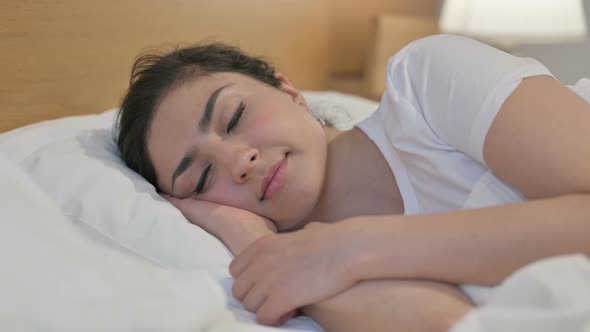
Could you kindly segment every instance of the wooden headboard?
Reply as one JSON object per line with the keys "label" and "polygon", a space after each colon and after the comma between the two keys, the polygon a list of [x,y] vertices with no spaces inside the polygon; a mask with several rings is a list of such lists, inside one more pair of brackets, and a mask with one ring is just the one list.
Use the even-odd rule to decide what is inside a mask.
{"label": "wooden headboard", "polygon": [[326,87],[329,74],[329,26],[325,19],[328,8],[324,0],[168,0],[108,0],[96,1],[74,0],[3,1],[0,5],[0,30],[2,75],[0,75],[0,132],[43,120],[78,114],[96,113],[117,106],[127,87],[132,63],[139,52],[147,48],[162,47],[167,51],[178,45],[184,46],[201,41],[222,41],[232,43],[255,55],[264,55],[300,89],[322,89]]}

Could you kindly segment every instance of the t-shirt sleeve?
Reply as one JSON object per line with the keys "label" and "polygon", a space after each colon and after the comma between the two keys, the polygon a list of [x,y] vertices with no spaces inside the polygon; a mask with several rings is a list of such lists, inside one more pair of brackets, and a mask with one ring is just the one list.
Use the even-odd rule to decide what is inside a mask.
{"label": "t-shirt sleeve", "polygon": [[399,104],[409,105],[417,114],[425,120],[436,136],[445,143],[483,163],[483,148],[486,136],[494,118],[505,101],[524,78],[539,75],[552,75],[546,67],[534,59],[517,57],[482,43],[463,37],[452,35],[436,35],[415,41],[407,46],[389,60],[387,71],[387,97]]}

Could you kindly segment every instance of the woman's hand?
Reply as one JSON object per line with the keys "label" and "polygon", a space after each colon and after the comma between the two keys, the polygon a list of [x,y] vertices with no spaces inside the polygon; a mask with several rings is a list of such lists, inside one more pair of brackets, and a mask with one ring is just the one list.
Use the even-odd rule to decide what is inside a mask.
{"label": "woman's hand", "polygon": [[363,224],[349,220],[334,224],[312,223],[296,232],[266,237],[256,241],[235,258],[230,267],[230,273],[235,279],[232,291],[235,298],[242,302],[247,309],[257,313],[257,322],[268,325],[274,325],[283,319],[285,315],[300,307],[329,298],[351,287],[359,280],[352,271],[353,262],[363,259],[362,254],[367,245],[362,243],[361,238],[368,238],[359,235],[366,231]]}
{"label": "woman's hand", "polygon": [[[204,201],[199,201],[191,198],[185,199],[180,199],[164,194],[161,195],[182,212],[185,217],[192,223],[204,229],[224,242],[225,245],[236,255],[242,251],[249,245],[262,237],[277,233],[277,229],[273,222],[268,219],[245,210]],[[292,310],[281,317],[281,320],[277,321],[277,325],[281,325],[297,314],[296,310]]]}
{"label": "woman's hand", "polygon": [[238,254],[249,245],[260,238],[278,232],[273,222],[268,219],[248,211],[241,209],[209,202],[196,200],[191,198],[181,199],[163,194],[161,195],[165,198],[181,211],[184,216],[193,224],[198,226],[220,239],[231,251],[234,255]]}

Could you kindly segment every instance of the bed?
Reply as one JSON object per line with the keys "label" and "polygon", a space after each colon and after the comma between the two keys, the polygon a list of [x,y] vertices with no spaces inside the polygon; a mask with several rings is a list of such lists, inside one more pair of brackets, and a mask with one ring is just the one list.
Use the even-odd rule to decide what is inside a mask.
{"label": "bed", "polygon": [[[197,40],[222,40],[236,44],[251,52],[267,56],[304,94],[313,109],[327,117],[342,130],[372,114],[379,102],[336,92],[318,92],[328,87],[331,50],[329,46],[330,27],[326,22],[328,2],[317,0],[286,0],[269,6],[265,0],[249,0],[246,7],[232,0],[163,2],[147,0],[138,5],[132,1],[106,1],[99,3],[60,1],[14,2],[2,5],[0,35],[8,51],[0,55],[3,63],[8,64],[0,81],[0,199],[1,208],[0,237],[4,247],[0,254],[3,269],[0,278],[0,325],[7,330],[104,331],[156,330],[177,331],[322,331],[321,327],[305,316],[295,317],[279,328],[262,327],[231,295],[231,279],[226,269],[233,256],[220,241],[185,220],[181,213],[156,193],[153,187],[121,162],[113,137],[112,126],[117,104],[127,84],[130,66],[137,53],[147,47],[172,47],[177,43],[188,44]],[[469,315],[455,331],[517,330],[522,331],[554,331],[566,325],[568,331],[588,331],[590,313],[590,270],[586,257],[574,256],[539,263],[524,269],[497,289],[466,287],[467,292],[487,305]],[[590,99],[590,81],[586,80],[571,88]]]}

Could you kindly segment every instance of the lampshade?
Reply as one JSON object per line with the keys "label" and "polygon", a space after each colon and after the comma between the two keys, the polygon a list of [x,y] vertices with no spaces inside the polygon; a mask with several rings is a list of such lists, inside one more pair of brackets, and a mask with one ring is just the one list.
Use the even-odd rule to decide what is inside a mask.
{"label": "lampshade", "polygon": [[582,0],[445,0],[442,10],[439,25],[442,32],[464,35],[485,41],[505,45],[511,45],[523,43],[546,43],[573,42],[583,40],[586,35],[586,26],[584,10]]}

